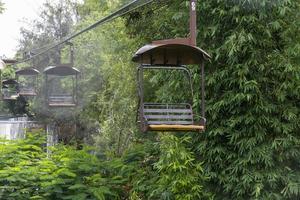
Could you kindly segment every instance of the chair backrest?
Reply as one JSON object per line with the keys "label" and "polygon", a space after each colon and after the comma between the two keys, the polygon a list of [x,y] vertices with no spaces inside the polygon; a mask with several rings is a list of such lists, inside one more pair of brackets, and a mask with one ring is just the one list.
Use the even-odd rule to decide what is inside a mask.
{"label": "chair backrest", "polygon": [[190,104],[160,104],[144,103],[142,107],[142,111],[144,119],[146,120],[149,125],[158,125],[162,124],[173,125],[190,125],[194,124],[193,113],[192,108]]}
{"label": "chair backrest", "polygon": [[35,93],[36,91],[34,87],[19,87],[19,93]]}
{"label": "chair backrest", "polygon": [[52,96],[49,96],[49,100],[48,98],[49,103],[74,103],[74,99],[72,95],[56,95]]}
{"label": "chair backrest", "polygon": [[2,88],[2,94],[4,98],[10,98],[14,96],[17,96],[18,93],[16,89],[12,88]]}

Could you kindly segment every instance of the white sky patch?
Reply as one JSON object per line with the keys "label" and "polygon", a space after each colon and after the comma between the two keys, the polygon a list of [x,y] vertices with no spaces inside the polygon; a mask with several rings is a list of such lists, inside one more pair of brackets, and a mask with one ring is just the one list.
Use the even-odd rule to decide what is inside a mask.
{"label": "white sky patch", "polygon": [[18,41],[21,37],[20,32],[20,27],[29,27],[28,22],[38,18],[39,13],[41,9],[42,5],[46,0],[1,0],[4,4],[5,10],[0,16],[0,56],[4,56],[8,58],[12,58],[15,54],[17,49]]}

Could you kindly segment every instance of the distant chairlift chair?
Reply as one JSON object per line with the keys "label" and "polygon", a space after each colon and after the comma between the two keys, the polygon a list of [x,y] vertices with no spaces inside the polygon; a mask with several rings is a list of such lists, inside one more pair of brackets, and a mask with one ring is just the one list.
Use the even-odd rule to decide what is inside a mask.
{"label": "distant chairlift chair", "polygon": [[37,95],[38,77],[38,76],[40,73],[37,69],[31,68],[24,68],[26,69],[21,69],[16,71],[16,75],[19,85],[19,94],[22,96],[35,96]]}
{"label": "distant chairlift chair", "polygon": [[[138,120],[142,132],[153,131],[187,131],[200,132],[205,130],[206,121],[205,116],[204,89],[204,61],[209,59],[210,55],[203,50],[196,46],[196,0],[190,0],[190,37],[188,38],[169,39],[167,40],[153,41],[152,44],[146,45],[139,49],[135,54],[132,60],[140,64],[137,75],[139,87],[138,86],[139,94]],[[189,71],[184,65],[200,65],[201,89],[200,91],[201,95],[201,109],[200,111],[201,115],[198,122],[195,121],[195,113],[191,105],[187,103],[154,103],[144,102],[144,70],[149,69],[158,69],[181,70]]]}
{"label": "distant chairlift chair", "polygon": [[18,96],[19,98],[18,87],[18,82],[14,79],[6,79],[8,80],[3,80],[2,83],[2,96],[3,100],[17,100]]}
{"label": "distant chairlift chair", "polygon": [[[47,67],[44,71],[46,82],[46,98],[50,107],[75,107],[77,104],[77,86],[78,76],[80,73],[80,71],[70,65],[66,64],[62,65],[52,66]],[[62,81],[67,81],[68,77],[72,79],[71,82],[67,82],[67,84],[71,84],[72,89],[68,88],[66,88],[70,91],[65,91],[66,89],[65,87],[63,90]],[[58,86],[59,88],[56,87]]]}

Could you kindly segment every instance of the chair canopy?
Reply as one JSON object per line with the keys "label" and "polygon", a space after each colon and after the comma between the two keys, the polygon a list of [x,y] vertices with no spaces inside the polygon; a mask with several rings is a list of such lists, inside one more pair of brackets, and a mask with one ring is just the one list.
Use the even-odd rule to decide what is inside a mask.
{"label": "chair canopy", "polygon": [[18,75],[26,75],[24,76],[28,75],[32,75],[31,76],[40,74],[40,73],[37,69],[33,68],[23,68],[25,69],[20,69],[15,72],[17,76]]}
{"label": "chair canopy", "polygon": [[19,83],[14,79],[6,79],[8,80],[3,80],[2,83],[4,85],[16,85]]}
{"label": "chair canopy", "polygon": [[200,48],[195,46],[191,46],[191,45],[172,42],[167,43],[154,43],[146,45],[139,49],[135,54],[132,59],[134,61],[146,65],[179,65],[200,64],[204,60],[211,59],[210,55]]}
{"label": "chair canopy", "polygon": [[77,75],[81,72],[77,69],[73,67],[70,66],[72,65],[58,65],[56,66],[50,66],[45,69],[44,72],[47,75],[64,76]]}
{"label": "chair canopy", "polygon": [[6,64],[15,64],[17,61],[18,60],[10,59],[3,59],[3,62]]}

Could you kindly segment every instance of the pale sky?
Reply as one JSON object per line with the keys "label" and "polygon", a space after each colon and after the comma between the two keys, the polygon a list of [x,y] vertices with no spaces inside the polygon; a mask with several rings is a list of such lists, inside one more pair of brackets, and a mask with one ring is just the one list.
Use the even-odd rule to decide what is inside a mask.
{"label": "pale sky", "polygon": [[4,4],[5,10],[0,16],[0,56],[4,55],[8,58],[12,58],[15,54],[18,43],[20,36],[20,27],[28,27],[28,22],[32,20],[37,18],[42,5],[46,0],[1,0]]}

